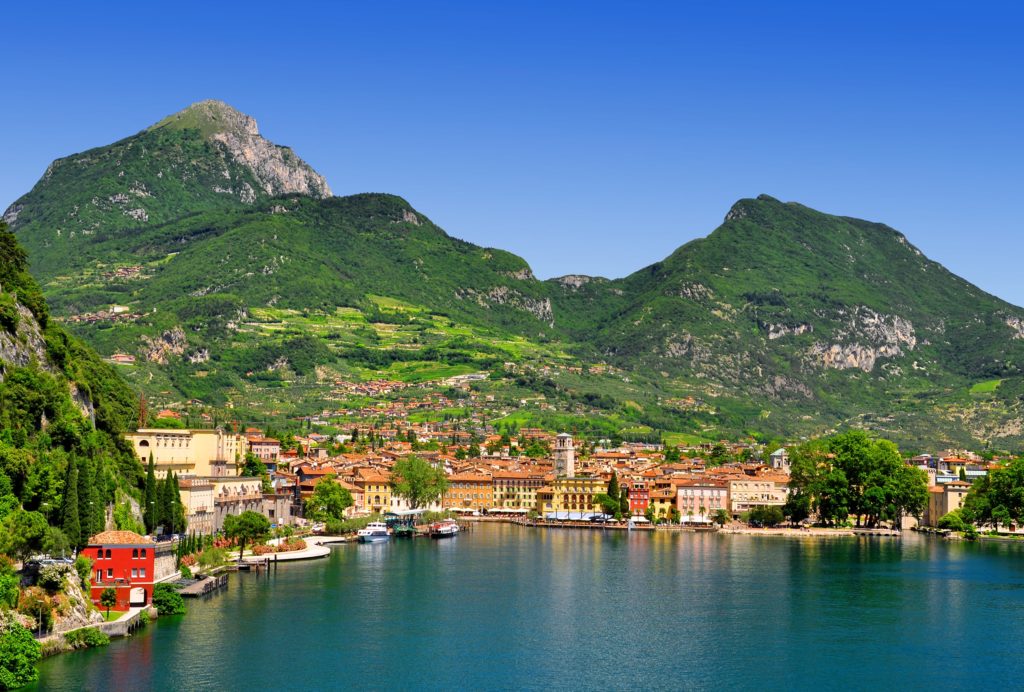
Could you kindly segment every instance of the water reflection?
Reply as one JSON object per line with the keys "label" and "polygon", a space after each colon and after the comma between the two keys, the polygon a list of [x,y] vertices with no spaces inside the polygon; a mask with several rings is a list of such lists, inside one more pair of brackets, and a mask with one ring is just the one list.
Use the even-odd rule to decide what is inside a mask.
{"label": "water reflection", "polygon": [[[848,538],[825,540],[664,533],[530,529],[511,525],[483,525],[452,539],[337,546],[328,560],[283,566],[267,575],[234,575],[228,592],[192,605],[186,617],[158,624],[107,649],[61,656],[44,662],[41,689],[190,690],[256,688],[321,689],[354,688],[479,689],[538,688],[806,688],[973,687],[980,679],[1017,687],[1018,658],[1010,649],[1024,631],[1024,563],[1019,545],[955,544],[909,535],[899,540]],[[943,665],[932,665],[941,649]]]}

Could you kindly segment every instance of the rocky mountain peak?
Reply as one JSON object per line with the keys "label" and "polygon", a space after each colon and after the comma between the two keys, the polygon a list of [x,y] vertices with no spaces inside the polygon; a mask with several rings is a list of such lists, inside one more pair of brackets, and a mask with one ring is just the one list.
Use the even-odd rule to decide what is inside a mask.
{"label": "rocky mountain peak", "polygon": [[195,103],[180,111],[169,116],[152,126],[150,130],[162,128],[177,129],[198,129],[208,136],[218,133],[230,132],[243,135],[260,136],[256,120],[250,116],[239,111],[223,101],[210,99]]}
{"label": "rocky mountain peak", "polygon": [[158,122],[149,131],[163,129],[198,130],[208,139],[218,144],[239,163],[251,171],[267,195],[299,194],[317,198],[333,196],[326,180],[289,148],[274,144],[260,135],[256,120],[220,100],[205,100],[196,103]]}

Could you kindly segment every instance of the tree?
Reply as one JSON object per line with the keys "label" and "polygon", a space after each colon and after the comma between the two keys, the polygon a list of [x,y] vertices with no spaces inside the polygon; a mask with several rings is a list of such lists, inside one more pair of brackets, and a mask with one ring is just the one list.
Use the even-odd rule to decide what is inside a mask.
{"label": "tree", "polygon": [[720,443],[716,443],[711,450],[709,460],[711,464],[716,466],[724,464],[728,459],[728,451],[724,444]]}
{"label": "tree", "polygon": [[45,517],[37,512],[19,509],[7,516],[0,528],[0,551],[17,559],[23,560],[40,551],[47,531],[47,523]]}
{"label": "tree", "polygon": [[68,458],[68,468],[65,483],[63,503],[61,509],[61,528],[64,534],[78,546],[84,545],[81,541],[82,530],[80,520],[81,516],[78,503],[79,481],[77,458],[73,455]]}
{"label": "tree", "polygon": [[103,463],[96,460],[94,472],[92,488],[95,497],[88,498],[90,501],[95,500],[95,505],[93,506],[91,534],[86,537],[86,541],[93,535],[101,532],[105,530],[106,518],[106,514],[105,510],[108,497],[108,489],[105,481],[106,477],[103,470]]}
{"label": "tree", "polygon": [[728,522],[730,518],[728,512],[724,509],[718,509],[714,516],[714,521],[720,526],[724,526]]}
{"label": "tree", "polygon": [[776,506],[757,506],[749,511],[749,522],[753,525],[769,527],[775,526],[783,522],[784,516],[780,507]]}
{"label": "tree", "polygon": [[159,616],[182,614],[186,612],[184,601],[177,589],[174,585],[165,583],[154,585],[152,600],[152,605],[157,609]]}
{"label": "tree", "polygon": [[608,484],[607,492],[607,496],[615,500],[617,505],[618,498],[620,497],[620,488],[616,472],[613,471]]}
{"label": "tree", "polygon": [[154,458],[152,452],[150,452],[145,484],[143,512],[143,520],[145,527],[146,533],[152,533],[155,529],[158,522],[157,513],[157,483],[155,475],[155,471]]}
{"label": "tree", "polygon": [[4,556],[0,556],[0,609],[6,608],[12,609],[16,607],[20,589],[20,575],[15,571],[13,562],[8,558]]}
{"label": "tree", "polygon": [[266,468],[264,464],[255,454],[248,452],[244,458],[244,462],[240,470],[240,476],[256,477],[260,477],[266,472]]}
{"label": "tree", "polygon": [[173,528],[172,523],[174,511],[172,494],[173,490],[170,473],[169,471],[157,484],[157,493],[155,519],[155,525],[159,530],[161,527],[164,533],[173,533]]}
{"label": "tree", "polygon": [[960,510],[953,510],[939,519],[936,526],[941,529],[946,529],[954,531],[965,531],[968,523],[964,521]]}
{"label": "tree", "polygon": [[78,547],[82,547],[88,544],[90,538],[101,530],[102,526],[97,526],[95,520],[96,516],[95,509],[99,501],[95,481],[94,464],[86,457],[79,462],[78,483],[79,520],[81,531],[80,536],[66,534],[71,541]]}
{"label": "tree", "polygon": [[38,675],[36,666],[41,657],[41,644],[35,640],[30,631],[10,618],[0,633],[0,688],[11,690],[20,688],[37,679]]}
{"label": "tree", "polygon": [[187,527],[187,520],[184,503],[181,500],[179,483],[176,474],[172,474],[173,491],[172,495],[173,517],[174,533],[184,533]]}
{"label": "tree", "polygon": [[325,522],[333,520],[338,521],[343,520],[345,510],[353,505],[354,501],[350,491],[335,481],[335,476],[333,474],[324,477],[316,486],[311,497],[304,502],[304,516],[313,521]]}
{"label": "tree", "polygon": [[109,619],[110,609],[117,605],[117,595],[116,590],[112,587],[106,587],[101,593],[100,600],[100,604],[104,606],[106,609],[107,618]]}
{"label": "tree", "polygon": [[448,488],[448,480],[443,471],[414,455],[399,459],[392,469],[390,485],[394,493],[407,500],[413,510],[429,504],[439,499]]}
{"label": "tree", "polygon": [[1000,524],[1007,525],[1011,522],[1011,517],[1010,512],[1004,505],[999,505],[992,509],[991,514],[995,529],[998,532]]}
{"label": "tree", "polygon": [[619,511],[622,516],[626,517],[630,516],[631,512],[629,496],[629,488],[623,485],[619,499]]}
{"label": "tree", "polygon": [[618,519],[619,511],[619,500],[610,496],[606,493],[601,493],[594,497],[595,501],[602,509],[602,511],[610,516],[616,516]]}
{"label": "tree", "polygon": [[647,520],[653,524],[658,524],[658,519],[656,513],[654,503],[649,503],[645,511],[644,515]]}
{"label": "tree", "polygon": [[49,525],[43,538],[42,547],[43,552],[51,556],[64,556],[71,552],[73,546],[72,542],[64,533],[61,529]]}
{"label": "tree", "polygon": [[239,561],[241,561],[244,550],[247,543],[254,543],[262,541],[270,531],[270,522],[264,515],[252,511],[246,511],[238,515],[229,515],[224,518],[224,531],[227,536],[238,541],[239,545]]}
{"label": "tree", "polygon": [[820,521],[829,525],[844,522],[853,514],[858,525],[876,526],[880,521],[890,521],[897,525],[904,514],[919,515],[927,502],[926,476],[918,469],[906,465],[895,445],[891,441],[872,438],[862,431],[851,431],[808,443],[794,449],[791,454],[791,502],[787,503],[786,513],[795,521],[807,514],[816,512]]}

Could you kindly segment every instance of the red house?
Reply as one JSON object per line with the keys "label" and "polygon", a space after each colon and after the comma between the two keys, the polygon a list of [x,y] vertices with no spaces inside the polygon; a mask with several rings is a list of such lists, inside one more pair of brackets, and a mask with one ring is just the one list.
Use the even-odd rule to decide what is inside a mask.
{"label": "red house", "polygon": [[632,480],[628,486],[628,495],[630,507],[630,513],[635,516],[640,516],[644,515],[649,505],[649,489],[647,480]]}
{"label": "red house", "polygon": [[114,609],[125,610],[132,606],[147,604],[151,602],[155,573],[155,557],[156,545],[153,540],[130,531],[105,531],[90,538],[88,546],[81,551],[93,561],[93,571],[91,583],[91,597],[94,603],[99,604],[101,594],[107,587],[114,587],[117,593],[117,603]]}

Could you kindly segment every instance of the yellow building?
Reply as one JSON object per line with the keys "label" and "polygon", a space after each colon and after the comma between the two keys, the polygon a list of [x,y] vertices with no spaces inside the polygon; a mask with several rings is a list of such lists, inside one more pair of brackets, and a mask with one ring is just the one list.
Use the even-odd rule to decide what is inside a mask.
{"label": "yellow building", "polygon": [[391,498],[390,475],[374,468],[361,468],[357,470],[353,483],[363,491],[363,502],[365,511],[372,513],[383,513],[391,510]]}
{"label": "yellow building", "polygon": [[664,488],[658,488],[650,492],[648,508],[653,508],[654,516],[661,519],[671,519],[672,509],[676,507],[676,490],[672,487],[666,487]]}
{"label": "yellow building", "polygon": [[247,451],[247,439],[242,435],[228,432],[218,429],[204,429],[200,430],[143,428],[124,436],[132,445],[138,458],[146,466],[152,453],[157,477],[164,477],[170,470],[179,475],[188,474],[198,476],[234,476],[238,474],[238,465]]}
{"label": "yellow building", "polygon": [[543,475],[517,471],[500,471],[494,473],[492,477],[492,499],[494,511],[524,511],[535,508],[537,504],[537,491],[545,484]]}
{"label": "yellow building", "polygon": [[556,478],[551,485],[536,490],[536,508],[541,517],[551,512],[576,512],[589,513],[602,511],[594,498],[598,495],[607,492],[607,484],[602,478],[584,477]]}
{"label": "yellow building", "polygon": [[492,477],[484,474],[470,473],[461,473],[448,476],[449,486],[442,499],[442,506],[448,509],[470,509],[479,511],[489,509],[493,506],[493,494]]}

